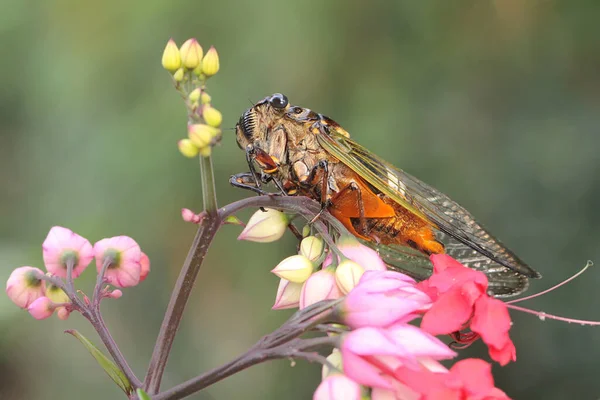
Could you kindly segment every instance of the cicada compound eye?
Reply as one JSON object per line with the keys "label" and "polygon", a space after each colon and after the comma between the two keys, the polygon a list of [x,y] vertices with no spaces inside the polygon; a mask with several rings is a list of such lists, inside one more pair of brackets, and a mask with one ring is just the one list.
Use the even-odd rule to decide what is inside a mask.
{"label": "cicada compound eye", "polygon": [[272,96],[271,97],[269,101],[272,106],[273,107],[277,109],[284,109],[288,104],[288,100],[286,96],[280,93],[277,93]]}

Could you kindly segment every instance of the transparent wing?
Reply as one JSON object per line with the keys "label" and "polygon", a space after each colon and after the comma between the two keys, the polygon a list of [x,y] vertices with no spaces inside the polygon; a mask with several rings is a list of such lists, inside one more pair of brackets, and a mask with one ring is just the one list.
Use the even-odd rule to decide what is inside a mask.
{"label": "transparent wing", "polygon": [[[319,142],[326,150],[380,191],[431,225],[437,231],[438,239],[447,246],[447,253],[473,268],[488,272],[490,278],[519,274],[532,278],[538,278],[542,276],[526,264],[482,227],[468,211],[439,191],[381,159],[344,135],[326,127],[320,134],[316,135]],[[522,291],[523,279],[512,278],[511,282],[506,282],[507,288],[512,285],[513,290]]]}
{"label": "transparent wing", "polygon": [[[486,274],[489,282],[488,293],[496,297],[508,297],[515,296],[525,291],[529,284],[527,277],[499,264],[484,256],[467,246],[440,232],[438,239],[445,244],[447,253],[468,267]],[[428,278],[433,271],[433,267],[428,257],[417,250],[408,247],[392,245],[379,245],[372,242],[362,241],[368,246],[376,250],[385,262],[392,268],[408,275],[420,281]]]}

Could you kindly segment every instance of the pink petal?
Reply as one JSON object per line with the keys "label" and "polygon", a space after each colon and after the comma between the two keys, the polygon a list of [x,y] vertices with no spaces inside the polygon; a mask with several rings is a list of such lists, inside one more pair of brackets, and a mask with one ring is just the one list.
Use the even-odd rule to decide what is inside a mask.
{"label": "pink petal", "polygon": [[437,360],[444,359],[454,358],[457,354],[441,341],[435,337],[414,326],[405,324],[398,324],[388,328],[389,334],[397,344],[409,349],[412,354],[418,357],[429,357]]}
{"label": "pink petal", "polygon": [[489,346],[489,354],[492,359],[497,362],[502,366],[506,365],[511,361],[516,361],[516,349],[513,342],[509,339],[504,346],[500,348],[496,348],[492,346]]}
{"label": "pink petal", "polygon": [[142,252],[141,254],[140,263],[141,268],[140,271],[140,276],[139,281],[141,282],[145,280],[148,275],[150,271],[150,262],[149,258],[146,254]]}
{"label": "pink petal", "polygon": [[440,296],[423,317],[421,324],[421,328],[432,335],[446,334],[461,330],[463,326],[469,319],[472,313],[472,305],[470,298],[466,298],[462,295],[460,286],[447,292]]}
{"label": "pink petal", "polygon": [[409,353],[407,349],[395,342],[391,336],[385,330],[371,327],[366,327],[354,330],[349,333],[344,338],[342,347],[351,352],[363,356],[387,355],[398,356],[403,356]]}
{"label": "pink petal", "polygon": [[484,342],[489,345],[498,348],[503,347],[509,339],[508,332],[511,326],[511,321],[509,313],[505,303],[497,299],[491,298],[486,295],[477,300],[475,304],[475,311],[474,316],[471,322],[471,330],[479,334]]}
{"label": "pink petal", "polygon": [[473,396],[485,396],[494,387],[494,383],[491,370],[491,365],[483,360],[471,358],[459,361],[450,369],[450,377],[461,381],[466,391]]}
{"label": "pink petal", "polygon": [[361,400],[361,388],[359,384],[344,375],[337,374],[329,377],[322,381],[315,392],[312,400]]}
{"label": "pink petal", "polygon": [[347,350],[346,351],[342,345],[341,351],[342,353],[344,373],[350,378],[363,385],[388,389],[392,389],[393,387],[390,382],[389,377],[383,375],[381,371],[361,357]]}

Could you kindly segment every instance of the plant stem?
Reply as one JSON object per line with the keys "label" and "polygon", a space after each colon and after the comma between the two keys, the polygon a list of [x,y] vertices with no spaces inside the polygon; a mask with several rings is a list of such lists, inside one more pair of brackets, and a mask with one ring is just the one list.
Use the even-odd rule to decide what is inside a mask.
{"label": "plant stem", "polygon": [[[144,389],[149,394],[155,394],[159,391],[162,378],[171,348],[186,305],[201,265],[208,249],[214,237],[224,218],[245,208],[261,206],[279,208],[284,210],[301,214],[309,220],[320,211],[320,205],[316,201],[302,197],[258,196],[238,201],[224,207],[217,211],[212,164],[210,157],[201,157],[202,177],[205,209],[207,214],[200,225],[183,267],[176,283],[159,332],[144,383]],[[327,228],[321,220],[317,220],[314,224],[334,251],[337,249],[327,232]],[[338,231],[346,232],[345,228],[329,214],[325,212],[322,216],[323,220],[333,225]],[[209,211],[209,207],[214,207],[213,212]]]}
{"label": "plant stem", "polygon": [[200,268],[209,247],[220,225],[220,217],[208,215],[202,222],[197,232],[190,250],[178,278],[173,291],[158,335],[144,383],[144,390],[150,395],[158,392],[164,371],[173,342],[182,318],[183,313]]}
{"label": "plant stem", "polygon": [[[325,345],[336,345],[340,338],[335,337],[322,337],[307,339],[299,339],[298,337],[319,321],[310,322],[310,317],[314,317],[334,306],[337,302],[327,302],[324,304],[320,304],[310,309],[299,311],[303,318],[298,318],[296,314],[274,332],[261,338],[258,342],[245,353],[232,361],[204,373],[163,392],[152,396],[152,400],[177,400],[188,396],[249,367],[269,360],[294,357],[329,364],[323,356],[306,352]],[[309,321],[304,322],[305,316]]]}
{"label": "plant stem", "polygon": [[98,334],[100,338],[115,362],[117,366],[125,375],[134,389],[141,387],[142,383],[133,372],[112,336],[105,323],[98,308],[83,314],[90,322]]}
{"label": "plant stem", "polygon": [[214,215],[217,211],[217,202],[215,184],[212,160],[211,156],[206,157],[200,156],[202,189],[204,209],[209,215]]}

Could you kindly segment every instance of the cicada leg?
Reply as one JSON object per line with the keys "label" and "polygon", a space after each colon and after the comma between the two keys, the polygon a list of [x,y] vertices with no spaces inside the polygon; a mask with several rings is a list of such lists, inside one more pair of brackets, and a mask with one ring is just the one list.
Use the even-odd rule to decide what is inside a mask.
{"label": "cicada leg", "polygon": [[243,189],[252,191],[260,195],[272,195],[272,193],[266,191],[261,188],[260,183],[257,183],[255,179],[257,177],[251,172],[246,172],[237,174],[231,176],[229,181],[232,186]]}

